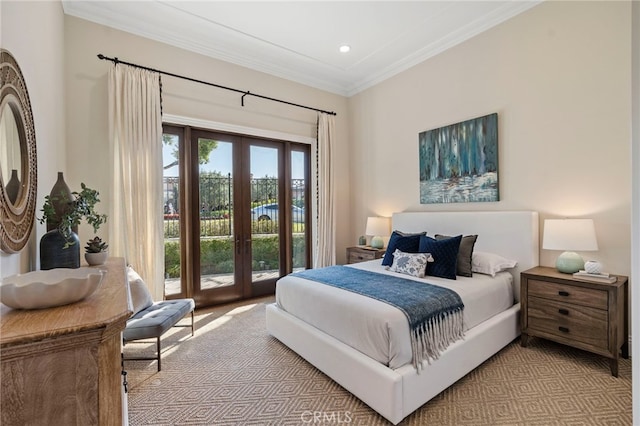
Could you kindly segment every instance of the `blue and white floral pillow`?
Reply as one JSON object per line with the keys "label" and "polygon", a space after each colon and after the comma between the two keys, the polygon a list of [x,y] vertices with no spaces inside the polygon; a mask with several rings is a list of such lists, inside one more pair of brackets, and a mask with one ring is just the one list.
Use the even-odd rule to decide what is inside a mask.
{"label": "blue and white floral pillow", "polygon": [[393,264],[387,268],[391,271],[410,275],[421,278],[425,277],[427,262],[433,262],[433,258],[430,253],[409,253],[403,252],[398,249],[396,249],[393,254]]}

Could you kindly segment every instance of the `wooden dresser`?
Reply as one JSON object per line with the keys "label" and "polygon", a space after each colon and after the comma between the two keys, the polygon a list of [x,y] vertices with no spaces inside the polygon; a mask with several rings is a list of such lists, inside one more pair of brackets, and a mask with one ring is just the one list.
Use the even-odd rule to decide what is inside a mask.
{"label": "wooden dresser", "polygon": [[386,249],[379,249],[366,246],[356,246],[352,247],[347,247],[347,263],[350,264],[357,263],[370,260],[378,259],[383,257],[385,253]]}
{"label": "wooden dresser", "polygon": [[131,313],[124,260],[120,258],[110,258],[105,265],[99,267],[107,270],[100,287],[93,295],[75,304],[40,310],[14,310],[4,305],[0,308],[1,415],[0,425],[125,425],[126,401],[123,395],[121,357],[121,334]]}
{"label": "wooden dresser", "polygon": [[628,277],[618,275],[615,284],[586,281],[574,278],[571,274],[560,273],[554,268],[536,267],[521,273],[521,345],[526,347],[530,336],[541,337],[608,357],[610,361],[610,369],[613,376],[618,376],[618,357],[628,358]]}

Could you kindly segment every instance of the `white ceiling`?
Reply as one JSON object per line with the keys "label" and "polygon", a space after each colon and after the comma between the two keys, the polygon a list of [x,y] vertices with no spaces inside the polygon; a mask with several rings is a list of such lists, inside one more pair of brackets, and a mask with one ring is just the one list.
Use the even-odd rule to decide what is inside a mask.
{"label": "white ceiling", "polygon": [[[285,2],[265,1],[114,1],[62,0],[64,13],[229,62],[345,96],[353,95],[539,4],[541,0],[523,1],[294,1]],[[351,45],[351,51],[345,54],[338,51],[341,44]],[[118,57],[125,61],[137,63],[136,58]],[[119,52],[96,52],[117,57]],[[151,67],[155,64],[139,64]]]}

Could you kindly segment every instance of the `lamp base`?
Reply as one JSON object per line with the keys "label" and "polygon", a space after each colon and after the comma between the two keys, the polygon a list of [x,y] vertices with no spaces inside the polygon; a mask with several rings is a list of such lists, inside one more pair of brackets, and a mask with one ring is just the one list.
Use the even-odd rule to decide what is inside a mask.
{"label": "lamp base", "polygon": [[574,252],[564,252],[557,258],[556,263],[556,267],[559,272],[572,274],[580,270],[584,269],[584,261],[581,256]]}
{"label": "lamp base", "polygon": [[370,245],[372,248],[381,249],[384,247],[384,242],[382,237],[378,236],[374,236],[371,240]]}

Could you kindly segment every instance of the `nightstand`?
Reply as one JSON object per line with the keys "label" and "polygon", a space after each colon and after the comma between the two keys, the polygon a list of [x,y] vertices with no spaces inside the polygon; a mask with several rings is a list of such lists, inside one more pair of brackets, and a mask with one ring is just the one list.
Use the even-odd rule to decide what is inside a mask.
{"label": "nightstand", "polygon": [[387,249],[379,249],[367,246],[355,246],[353,247],[347,247],[347,263],[350,264],[357,263],[370,260],[379,259],[383,257]]}
{"label": "nightstand", "polygon": [[521,346],[526,347],[530,337],[534,336],[543,338],[601,355],[609,358],[611,374],[618,378],[618,357],[628,358],[628,277],[618,275],[615,283],[602,283],[582,280],[575,278],[571,275],[558,272],[555,268],[543,267],[535,267],[521,273]]}

